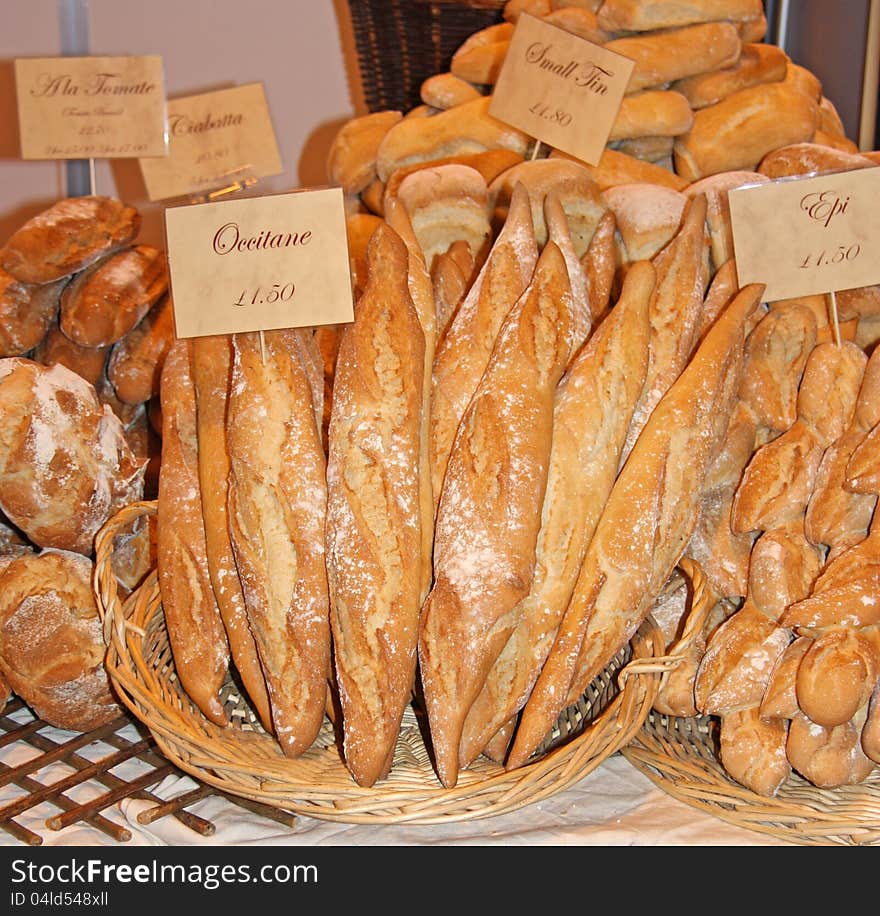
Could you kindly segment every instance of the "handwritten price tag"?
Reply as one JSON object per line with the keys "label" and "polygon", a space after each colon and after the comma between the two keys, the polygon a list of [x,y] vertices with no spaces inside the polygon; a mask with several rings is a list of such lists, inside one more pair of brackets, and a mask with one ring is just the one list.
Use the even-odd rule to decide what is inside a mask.
{"label": "handwritten price tag", "polygon": [[253,83],[237,87],[168,100],[169,155],[164,158],[144,158],[139,162],[149,198],[158,200],[206,192],[232,183],[279,174],[283,169],[262,83]]}
{"label": "handwritten price tag", "polygon": [[129,158],[167,155],[166,102],[161,58],[154,56],[130,56],[126,57],[72,57],[15,59],[15,74],[19,121],[21,156],[25,159]]}
{"label": "handwritten price tag", "polygon": [[880,215],[876,202],[880,193],[880,168],[870,167],[865,169],[785,179],[731,190],[728,195],[738,278],[741,286],[754,282],[766,284],[765,299],[769,301],[833,292],[876,284],[880,279]]}
{"label": "handwritten price tag", "polygon": [[615,120],[635,63],[629,59],[528,14],[520,14],[492,95],[489,114],[560,150],[568,153],[590,164],[598,163]]}
{"label": "handwritten price tag", "polygon": [[349,322],[353,320],[353,301],[342,189],[330,188],[167,208],[165,212],[165,229],[176,334],[180,338]]}

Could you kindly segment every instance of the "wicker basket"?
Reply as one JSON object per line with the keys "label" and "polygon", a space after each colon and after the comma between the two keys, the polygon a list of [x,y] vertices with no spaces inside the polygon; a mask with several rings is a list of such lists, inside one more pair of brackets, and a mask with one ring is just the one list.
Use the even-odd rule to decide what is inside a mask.
{"label": "wicker basket", "polygon": [[396,110],[406,113],[421,104],[420,85],[429,76],[448,71],[452,55],[470,34],[502,21],[505,0],[348,0],[356,55],[366,105],[369,111]]}
{"label": "wicker basket", "polygon": [[124,704],[149,728],[163,754],[183,771],[225,792],[315,818],[350,823],[440,823],[483,818],[510,812],[546,798],[574,784],[629,742],[641,727],[653,703],[665,665],[652,660],[664,648],[659,631],[650,618],[576,704],[566,710],[530,763],[512,772],[482,757],[462,773],[455,788],[443,788],[436,776],[423,736],[424,720],[411,707],[405,715],[390,776],[370,788],[357,787],[344,765],[335,733],[328,719],[314,745],[295,761],[284,757],[276,740],[265,732],[234,682],[227,682],[223,697],[232,724],[223,729],[210,722],[195,707],[179,685],[169,645],[155,569],[123,603],[119,599],[111,566],[113,537],[142,516],[156,514],[156,502],[141,501],[122,509],[98,532],[95,589],[108,647],[106,662],[109,675]]}

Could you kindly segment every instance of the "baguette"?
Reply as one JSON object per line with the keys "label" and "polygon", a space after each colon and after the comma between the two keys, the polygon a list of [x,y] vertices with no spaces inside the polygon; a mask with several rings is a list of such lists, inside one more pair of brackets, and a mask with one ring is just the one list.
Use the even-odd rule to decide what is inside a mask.
{"label": "baguette", "polygon": [[555,242],[546,242],[530,282],[503,323],[486,369],[462,418],[450,455],[436,519],[434,583],[424,604],[419,641],[420,670],[437,773],[442,784],[450,788],[458,782],[459,748],[466,716],[519,619],[519,604],[529,591],[534,572],[537,539],[550,459],[554,392],[571,355],[572,300],[564,257]]}
{"label": "baguette", "polygon": [[[231,548],[241,584],[244,606],[263,672],[275,734],[285,757],[296,758],[312,745],[323,722],[330,672],[329,594],[325,564],[324,534],[327,500],[324,452],[310,377],[294,328],[262,332],[233,335],[226,431],[229,465],[227,521]],[[256,673],[250,661],[251,682],[259,690]]]}
{"label": "baguette", "polygon": [[196,400],[196,431],[198,443],[198,476],[205,535],[207,565],[215,597],[229,644],[231,655],[248,696],[264,727],[270,734],[273,729],[265,680],[247,614],[247,610],[233,552],[228,521],[229,484],[231,465],[226,436],[226,418],[232,370],[232,338],[225,335],[195,337],[192,341],[192,374]]}
{"label": "baguette", "polygon": [[219,694],[229,669],[229,645],[210,579],[199,480],[195,390],[192,373],[192,340],[178,339],[168,351],[161,378],[162,431],[162,457],[158,485],[157,538],[157,573],[170,644],[178,676],[186,693],[211,722],[225,727],[228,720]]}
{"label": "baguette", "polygon": [[577,697],[640,626],[655,597],[679,561],[695,524],[697,503],[707,469],[721,443],[735,402],[735,393],[743,358],[745,324],[764,292],[761,285],[749,285],[737,294],[704,338],[685,369],[659,401],[616,479],[588,548],[571,598],[550,653],[523,711],[506,767],[513,768],[524,764],[563,709]]}
{"label": "baguette", "polygon": [[520,618],[466,717],[461,745],[460,763],[464,767],[473,761],[507,719],[519,712],[525,703],[551,645],[562,613],[569,601],[583,556],[616,476],[620,452],[630,417],[647,368],[648,336],[648,303],[654,281],[654,269],[647,260],[632,267],[617,303],[570,365],[555,394],[550,462],[536,550],[536,563],[531,589],[517,610]]}
{"label": "baguette", "polygon": [[341,700],[344,760],[358,786],[371,786],[389,772],[404,710],[414,690],[422,579],[421,491],[418,472],[421,451],[425,342],[417,313],[404,279],[407,274],[407,247],[394,230],[384,225],[376,230],[368,248],[368,282],[356,305],[354,322],[344,327],[338,355],[330,424],[327,470],[327,562],[336,675]]}

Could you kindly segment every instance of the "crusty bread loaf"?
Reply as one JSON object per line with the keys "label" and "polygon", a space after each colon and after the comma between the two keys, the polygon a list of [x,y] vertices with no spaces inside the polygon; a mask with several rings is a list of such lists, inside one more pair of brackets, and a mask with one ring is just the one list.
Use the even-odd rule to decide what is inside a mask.
{"label": "crusty bread loaf", "polygon": [[653,258],[677,234],[681,226],[687,199],[683,193],[665,185],[646,185],[640,181],[616,185],[605,190],[602,195],[610,210],[614,213],[617,233],[617,260],[624,267],[631,262]]}
{"label": "crusty bread loaf", "polygon": [[110,350],[110,346],[94,347],[86,347],[76,343],[65,335],[56,321],[53,321],[48,328],[44,337],[34,349],[32,355],[33,359],[44,365],[62,364],[96,387],[104,373]]}
{"label": "crusty bread loaf", "polygon": [[785,78],[788,58],[784,51],[776,45],[762,42],[743,42],[739,57],[733,65],[716,69],[707,68],[690,76],[675,80],[670,88],[683,94],[691,106],[695,110],[717,103],[737,91],[758,84],[780,81]]}
{"label": "crusty bread loaf", "polygon": [[171,296],[165,296],[156,303],[138,324],[113,346],[107,361],[106,374],[118,398],[125,403],[132,404],[145,403],[159,394],[159,382],[165,357],[174,337],[174,320]]}
{"label": "crusty bread loaf", "polygon": [[38,285],[20,282],[0,267],[0,358],[25,355],[42,341],[56,317],[58,312],[61,291],[67,282],[66,278],[55,282]]}
{"label": "crusty bread loaf", "polygon": [[770,151],[761,160],[757,167],[757,171],[771,179],[816,173],[854,170],[872,167],[876,164],[859,153],[851,153],[813,142],[805,141],[783,146]]}
{"label": "crusty bread loaf", "polygon": [[616,217],[612,211],[606,211],[599,220],[586,251],[580,260],[587,278],[589,294],[589,305],[593,327],[597,326],[610,307],[618,268],[615,243],[616,225]]}
{"label": "crusty bread loaf", "polygon": [[696,343],[702,305],[708,284],[708,240],[705,220],[706,202],[704,197],[697,196],[686,201],[680,227],[671,240],[653,259],[657,277],[649,309],[651,328],[648,369],[643,389],[633,414],[621,458],[625,461],[656,405],[687,364]]}
{"label": "crusty bread loaf", "polygon": [[615,478],[626,430],[646,372],[648,347],[648,304],[654,281],[654,270],[648,261],[636,264],[628,275],[617,303],[570,365],[555,394],[551,453],[537,545],[534,577],[530,589],[517,611],[520,619],[491,670],[466,719],[461,743],[460,764],[467,767],[508,719],[522,708],[551,646],[560,619],[570,597],[585,552]]}
{"label": "crusty bread loaf", "polygon": [[[688,182],[670,170],[654,163],[628,154],[619,150],[606,146],[601,155],[598,163],[594,165],[584,163],[597,185],[600,191],[621,184],[639,183],[666,186],[678,191],[687,187]],[[569,154],[553,149],[548,158],[573,158]]]}
{"label": "crusty bread loaf", "polygon": [[876,764],[880,762],[880,681],[877,682],[866,711],[866,718],[862,728],[860,738],[862,749],[866,756]]}
{"label": "crusty bread loaf", "polygon": [[522,714],[507,765],[515,768],[526,761],[564,707],[577,697],[634,633],[649,611],[651,603],[675,567],[694,528],[697,503],[707,469],[724,436],[736,400],[735,393],[743,358],[745,321],[760,302],[764,287],[750,284],[738,293],[703,339],[688,364],[655,407],[618,476],[603,509],[554,644]]}
{"label": "crusty bread loaf", "polygon": [[483,94],[474,84],[448,71],[430,75],[420,84],[420,97],[423,103],[435,109],[444,110],[474,99]]}
{"label": "crusty bread loaf", "polygon": [[332,183],[341,187],[345,195],[359,195],[377,178],[376,158],[379,145],[389,130],[404,118],[402,112],[394,110],[382,110],[354,117],[345,122],[336,133],[329,148],[326,167],[328,178]]}
{"label": "crusty bread loaf", "polygon": [[550,10],[540,15],[542,21],[563,29],[594,44],[602,45],[615,37],[614,33],[599,27],[596,11],[598,3],[585,3],[583,1],[579,4],[573,2],[559,3],[550,3]]}
{"label": "crusty bread loaf", "polygon": [[489,115],[490,96],[482,96],[426,118],[403,119],[389,129],[378,146],[376,157],[376,172],[380,181],[387,181],[396,169],[413,163],[430,161],[453,155],[468,154],[491,149],[508,149],[524,157],[531,141],[526,134]]}
{"label": "crusty bread loaf", "polygon": [[230,542],[241,585],[245,611],[262,668],[275,734],[285,756],[295,759],[312,745],[323,722],[330,672],[329,598],[324,539],[327,499],[324,449],[309,369],[295,328],[261,332],[233,335],[232,363],[226,419],[226,442],[229,454],[228,525]]}
{"label": "crusty bread loaf", "polygon": [[327,533],[326,560],[330,591],[332,632],[343,722],[343,749],[346,764],[358,785],[370,786],[389,772],[402,716],[414,688],[422,579],[422,518],[420,474],[425,346],[420,322],[406,283],[408,247],[388,225],[375,231],[368,249],[368,283],[356,305],[354,322],[344,327],[338,355],[329,431]]}
{"label": "crusty bread loaf", "polygon": [[741,22],[748,22],[758,19],[763,13],[762,3],[758,0],[680,0],[604,0],[597,13],[598,21],[601,27],[612,30],[645,31],[687,25],[691,23],[719,20],[729,20]]}
{"label": "crusty bread loaf", "polygon": [[227,716],[220,699],[220,691],[229,669],[229,646],[210,578],[199,481],[196,400],[192,369],[192,340],[176,339],[168,352],[161,375],[162,451],[158,488],[156,568],[169,641],[180,683],[190,698],[209,720],[219,725],[227,725]]}
{"label": "crusty bread loaf", "polygon": [[431,271],[431,277],[435,304],[438,341],[442,337],[452,317],[473,281],[475,260],[466,242],[459,240],[451,244],[447,250],[440,253],[435,257]]}
{"label": "crusty bread loaf", "polygon": [[96,531],[120,508],[142,497],[144,468],[131,451],[121,421],[99,402],[94,386],[61,364],[48,367],[19,356],[0,361],[0,510],[37,546],[58,548],[91,555]]}
{"label": "crusty bread loaf", "polygon": [[800,711],[796,690],[797,670],[805,653],[812,643],[812,638],[807,636],[799,636],[792,641],[779,658],[770,673],[765,692],[760,704],[760,714],[762,718],[777,718],[794,719]]}
{"label": "crusty bread loaf", "polygon": [[627,88],[628,93],[651,88],[666,87],[677,80],[733,66],[739,60],[742,43],[736,27],[730,22],[717,20],[656,31],[641,32],[609,40],[603,47],[635,62]]}
{"label": "crusty bread loaf", "polygon": [[793,768],[815,786],[822,788],[835,788],[840,786],[857,784],[865,780],[874,768],[874,762],[864,754],[860,741],[861,726],[864,719],[864,712],[860,721],[851,720],[834,728],[826,728],[811,721],[807,716],[800,714],[791,720],[786,747],[786,752]]}
{"label": "crusty bread loaf", "polygon": [[496,82],[507,52],[514,30],[514,24],[505,21],[486,26],[470,34],[458,47],[453,54],[450,61],[450,70],[452,74],[472,84],[483,85],[492,85]]}
{"label": "crusty bread loaf", "polygon": [[675,172],[690,181],[723,171],[749,170],[754,171],[767,153],[782,146],[808,141],[813,137],[818,117],[818,102],[785,80],[740,89],[719,102],[693,112],[692,127],[676,139],[674,147]]}
{"label": "crusty bread loaf", "polygon": [[431,391],[430,448],[433,499],[436,508],[442,489],[448,458],[458,426],[488,361],[499,330],[506,316],[529,282],[538,256],[528,192],[523,185],[517,185],[512,195],[507,217],[491,248],[487,259],[437,346],[434,359]]}
{"label": "crusty bread loaf", "polygon": [[248,619],[246,605],[231,543],[228,510],[231,462],[226,435],[227,410],[232,374],[232,339],[227,334],[196,337],[192,341],[192,375],[196,401],[196,422],[198,474],[208,570],[215,597],[229,644],[230,653],[249,699],[266,729],[271,732],[273,728],[265,679]]}
{"label": "crusty bread loaf", "polygon": [[681,93],[667,89],[644,89],[624,96],[608,136],[609,142],[648,137],[676,137],[687,134],[694,126],[694,113],[686,99]]}
{"label": "crusty bread loaf", "polygon": [[720,759],[726,772],[738,782],[762,797],[774,797],[788,779],[792,768],[787,755],[788,721],[783,719],[764,719],[757,708],[753,706],[724,715],[720,724]]}
{"label": "crusty bread loaf", "polygon": [[105,643],[92,584],[94,565],[92,560],[78,553],[48,549],[15,557],[0,572],[0,671],[16,694],[29,704],[41,719],[59,728],[86,732],[111,722],[123,714],[104,667]]}
{"label": "crusty bread loaf", "polygon": [[108,253],[131,243],[140,229],[141,217],[136,209],[112,198],[93,195],[63,198],[27,221],[14,232],[0,251],[0,267],[17,279],[26,283],[42,284],[69,277]]}
{"label": "crusty bread loaf", "polygon": [[570,358],[572,312],[571,293],[563,255],[554,241],[545,243],[529,285],[505,318],[486,368],[464,414],[453,444],[437,511],[434,560],[434,584],[424,604],[419,641],[420,670],[437,773],[444,786],[453,787],[458,780],[460,743],[466,716],[517,623],[520,603],[528,594],[534,572],[537,540],[550,460],[555,389]]}
{"label": "crusty bread loaf", "polygon": [[74,277],[61,293],[59,323],[65,335],[80,346],[93,347],[108,346],[118,341],[134,328],[167,291],[169,282],[166,257],[163,250],[150,245],[142,244],[131,246],[104,256]]}

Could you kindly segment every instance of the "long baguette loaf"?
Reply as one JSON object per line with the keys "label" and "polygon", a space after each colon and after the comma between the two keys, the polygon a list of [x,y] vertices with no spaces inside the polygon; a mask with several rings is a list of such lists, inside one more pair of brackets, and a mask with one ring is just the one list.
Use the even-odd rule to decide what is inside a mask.
{"label": "long baguette loaf", "polygon": [[226,439],[226,417],[232,368],[232,339],[225,335],[195,337],[192,342],[192,373],[196,398],[196,420],[198,444],[198,472],[209,574],[228,640],[232,657],[248,696],[265,728],[270,732],[273,728],[265,682],[253,636],[248,622],[246,606],[230,539],[227,508],[231,465]]}
{"label": "long baguette loaf", "polygon": [[523,707],[552,644],[561,615],[568,604],[582,559],[617,473],[620,452],[647,366],[648,330],[647,306],[654,282],[654,269],[647,260],[634,264],[627,276],[617,303],[572,363],[555,394],[551,455],[537,547],[537,558],[532,588],[519,609],[520,620],[488,676],[483,689],[467,715],[461,749],[461,766],[469,765],[506,721]]}
{"label": "long baguette loaf", "polygon": [[186,692],[202,712],[216,724],[225,725],[228,719],[218,696],[229,667],[229,646],[210,578],[199,482],[196,401],[192,370],[192,340],[178,338],[170,348],[165,360],[160,382],[162,417],[162,458],[159,472],[157,514],[157,573],[171,648],[178,676]]}
{"label": "long baguette loaf", "polygon": [[554,393],[570,357],[572,304],[564,257],[556,244],[549,240],[541,253],[532,280],[505,320],[485,372],[463,417],[451,451],[436,518],[434,584],[425,603],[419,642],[419,661],[437,773],[444,786],[453,787],[458,780],[460,742],[466,715],[517,623],[519,602],[528,594],[534,572],[536,545],[550,459]]}
{"label": "long baguette loaf", "polygon": [[228,406],[226,413],[226,439],[229,452],[228,525],[232,549],[241,584],[246,613],[263,670],[275,733],[284,754],[294,759],[311,746],[323,722],[330,670],[329,598],[325,564],[324,535],[327,499],[324,450],[312,392],[313,388],[294,329],[234,334]]}
{"label": "long baguette loaf", "polygon": [[422,578],[422,517],[419,466],[421,450],[425,342],[416,310],[406,284],[408,247],[388,225],[377,228],[367,248],[368,277],[364,292],[356,304],[354,322],[344,327],[339,349],[329,430],[327,534],[327,565],[331,603],[331,622],[343,723],[343,745],[346,764],[358,785],[370,786],[389,772],[404,710],[414,690]]}
{"label": "long baguette loaf", "polygon": [[680,558],[696,524],[696,512],[705,474],[720,445],[736,400],[736,389],[742,365],[746,322],[760,301],[764,287],[751,284],[740,291],[709,330],[686,367],[654,409],[621,470],[600,517],[554,643],[523,712],[507,764],[510,769],[524,764],[565,706],[580,695],[593,678],[636,631]]}
{"label": "long baguette loaf", "polygon": [[524,186],[517,185],[513,192],[507,217],[481,269],[437,346],[433,362],[431,394],[430,441],[431,468],[435,509],[441,493],[448,458],[458,426],[488,361],[499,330],[505,318],[530,281],[538,255],[529,196]]}

